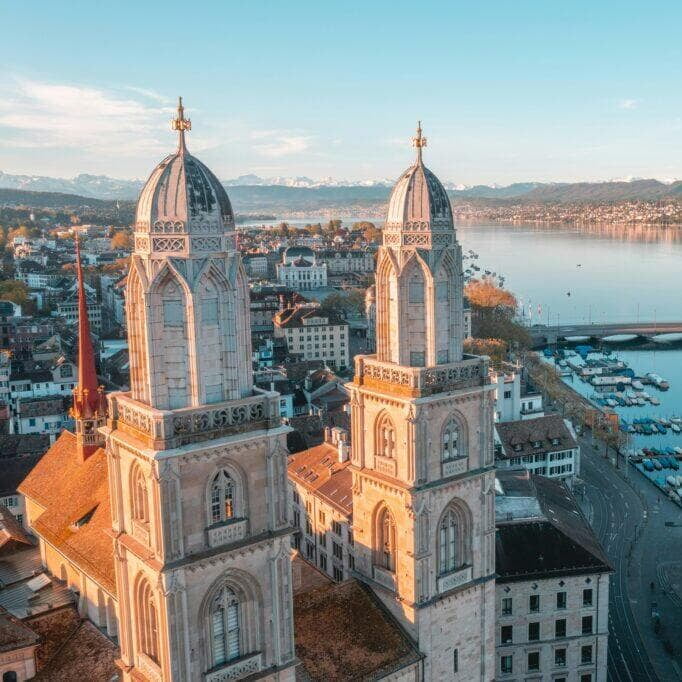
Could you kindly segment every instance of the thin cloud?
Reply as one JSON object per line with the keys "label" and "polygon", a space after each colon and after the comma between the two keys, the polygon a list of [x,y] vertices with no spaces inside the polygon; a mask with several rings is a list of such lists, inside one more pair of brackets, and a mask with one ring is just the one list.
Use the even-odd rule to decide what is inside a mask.
{"label": "thin cloud", "polygon": [[15,78],[3,87],[7,94],[0,101],[0,127],[5,128],[5,145],[20,148],[69,148],[118,155],[158,149],[160,144],[158,134],[165,128],[164,119],[169,119],[173,108],[161,106],[158,102],[152,105],[140,101],[122,93],[75,85],[51,83]]}
{"label": "thin cloud", "polygon": [[633,110],[637,108],[640,102],[639,100],[635,99],[623,99],[618,102],[618,108],[625,110]]}
{"label": "thin cloud", "polygon": [[312,140],[312,137],[308,136],[277,131],[252,131],[251,138],[255,140],[263,140],[258,144],[253,145],[254,151],[262,156],[270,158],[277,158],[290,155],[299,154],[310,149]]}

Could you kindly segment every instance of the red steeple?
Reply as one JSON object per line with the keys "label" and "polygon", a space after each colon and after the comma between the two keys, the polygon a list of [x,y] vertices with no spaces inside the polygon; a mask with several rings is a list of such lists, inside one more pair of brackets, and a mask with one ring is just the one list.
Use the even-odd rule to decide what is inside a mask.
{"label": "red steeple", "polygon": [[[78,385],[73,392],[73,416],[77,421],[102,419],[106,413],[106,403],[102,387],[99,386],[96,372],[94,352],[91,339],[86,297],[80,255],[78,235],[75,239],[78,300]],[[97,449],[96,445],[83,442],[83,454],[85,458]],[[79,424],[77,428],[77,432],[83,431],[84,424]]]}

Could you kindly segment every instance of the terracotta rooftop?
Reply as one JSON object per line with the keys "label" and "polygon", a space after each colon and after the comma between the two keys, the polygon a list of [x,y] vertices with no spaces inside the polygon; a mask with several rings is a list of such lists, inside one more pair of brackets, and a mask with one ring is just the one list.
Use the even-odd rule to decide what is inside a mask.
{"label": "terracotta rooftop", "polygon": [[[0,436],[0,458],[4,459],[9,458],[36,454],[41,455],[46,452],[50,444],[50,439],[48,435],[36,434],[6,434]],[[3,462],[3,468],[7,463]]]}
{"label": "terracotta rooftop", "polygon": [[32,546],[33,542],[11,511],[4,506],[0,506],[0,548],[5,548],[10,543],[14,543],[14,547],[18,543],[24,545]]}
{"label": "terracotta rooftop", "polygon": [[301,451],[289,457],[288,466],[288,472],[290,479],[298,483],[321,498],[342,513],[350,517],[352,513],[352,476],[349,468],[349,461],[339,462],[339,455],[336,447],[327,442],[309,449]]}
{"label": "terracotta rooftop", "polygon": [[[322,318],[327,320],[322,324],[335,326],[342,325],[347,325],[347,322],[336,315],[324,310],[317,306],[298,306],[294,308],[288,308],[279,312],[274,316],[273,320],[276,325],[283,328],[288,328],[308,326],[304,324],[304,320],[311,318]],[[311,324],[310,327],[315,326]]]}
{"label": "terracotta rooftop", "polygon": [[46,510],[33,523],[36,532],[57,548],[87,574],[99,581],[109,592],[115,594],[115,584],[113,542],[110,532],[111,522],[106,454],[101,448],[82,462],[77,451],[75,434],[64,430],[55,443],[36,465],[19,487],[19,491]]}
{"label": "terracotta rooftop", "polygon": [[35,632],[0,606],[0,652],[10,651],[38,644],[39,637]]}
{"label": "terracotta rooftop", "polygon": [[561,451],[576,448],[578,444],[560,415],[550,415],[532,419],[509,422],[502,422],[495,425],[497,433],[502,445],[503,457],[507,458]]}
{"label": "terracotta rooftop", "polygon": [[42,454],[47,448],[49,444],[49,437],[44,445],[44,450],[39,454],[30,454],[22,456],[8,456],[0,461],[0,495],[12,495],[16,493],[19,486],[26,476],[34,467],[39,461]]}
{"label": "terracotta rooftop", "polygon": [[420,660],[420,655],[414,644],[398,624],[366,586],[356,580],[349,580],[294,595],[294,616],[296,636],[296,653],[302,663],[309,680],[370,680],[382,677]]}
{"label": "terracotta rooftop", "polygon": [[33,679],[38,681],[63,682],[74,680],[88,680],[88,682],[108,682],[113,679],[117,679],[118,670],[114,663],[118,653],[117,647],[90,622],[82,620],[73,607],[66,607],[26,619],[24,622],[42,638],[36,654],[38,674]]}

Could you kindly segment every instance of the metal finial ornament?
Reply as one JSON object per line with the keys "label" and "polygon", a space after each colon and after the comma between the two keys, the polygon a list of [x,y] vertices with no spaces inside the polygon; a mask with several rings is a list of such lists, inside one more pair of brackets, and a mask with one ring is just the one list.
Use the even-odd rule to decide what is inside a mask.
{"label": "metal finial ornament", "polygon": [[191,130],[191,120],[184,117],[184,107],[182,101],[182,97],[178,97],[177,117],[171,120],[171,129],[179,131],[179,150],[185,150],[185,130]]}
{"label": "metal finial ornament", "polygon": [[413,146],[417,148],[417,158],[418,162],[422,162],[422,151],[423,147],[427,146],[427,138],[422,136],[422,132],[421,121],[418,121],[417,133],[413,140]]}

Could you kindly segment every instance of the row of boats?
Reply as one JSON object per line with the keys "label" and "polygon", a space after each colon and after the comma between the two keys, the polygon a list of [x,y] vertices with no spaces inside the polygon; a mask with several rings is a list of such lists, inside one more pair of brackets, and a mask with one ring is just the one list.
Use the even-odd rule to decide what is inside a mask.
{"label": "row of boats", "polygon": [[658,434],[665,435],[669,430],[676,434],[682,433],[682,418],[678,417],[673,417],[669,418],[663,417],[643,417],[634,419],[631,423],[621,418],[619,420],[619,427],[621,431],[628,433],[634,433],[642,435],[656,435]]}
{"label": "row of boats", "polygon": [[649,395],[646,391],[636,391],[632,392],[624,391],[618,391],[614,393],[594,394],[590,399],[598,405],[610,407],[644,406],[648,403],[655,406],[659,406],[661,402],[657,397]]}

